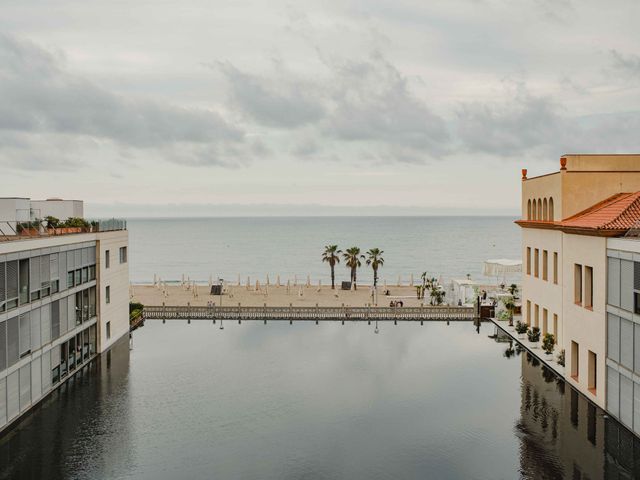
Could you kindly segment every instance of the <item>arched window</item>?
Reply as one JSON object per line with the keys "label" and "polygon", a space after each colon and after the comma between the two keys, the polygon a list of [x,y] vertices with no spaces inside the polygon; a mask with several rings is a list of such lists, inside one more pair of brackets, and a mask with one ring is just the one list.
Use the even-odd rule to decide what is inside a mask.
{"label": "arched window", "polygon": [[544,198],[543,203],[543,220],[546,221],[548,220],[548,209],[547,198]]}
{"label": "arched window", "polygon": [[530,220],[531,220],[532,210],[531,200],[529,198],[528,202],[527,211],[527,219]]}
{"label": "arched window", "polygon": [[541,199],[538,199],[537,202],[537,220],[542,220],[542,203]]}
{"label": "arched window", "polygon": [[551,197],[549,198],[548,213],[548,217],[549,221],[554,221],[554,205],[553,198]]}
{"label": "arched window", "polygon": [[534,198],[532,205],[532,214],[531,218],[532,220],[536,220],[537,218],[537,203],[535,199]]}

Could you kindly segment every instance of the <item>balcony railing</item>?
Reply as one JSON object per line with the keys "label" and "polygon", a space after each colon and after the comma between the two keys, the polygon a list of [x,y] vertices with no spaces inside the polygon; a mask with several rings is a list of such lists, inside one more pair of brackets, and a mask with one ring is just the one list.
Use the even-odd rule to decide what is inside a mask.
{"label": "balcony railing", "polygon": [[85,233],[127,230],[127,220],[111,218],[113,219],[85,220],[85,225],[73,226],[54,226],[45,220],[32,221],[26,222],[0,220],[0,241],[23,240],[33,238]]}

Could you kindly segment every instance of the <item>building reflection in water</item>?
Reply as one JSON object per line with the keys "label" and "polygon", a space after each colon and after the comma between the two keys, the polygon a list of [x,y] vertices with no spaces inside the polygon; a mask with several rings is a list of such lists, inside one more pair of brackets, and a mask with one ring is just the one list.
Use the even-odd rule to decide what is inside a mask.
{"label": "building reflection in water", "polygon": [[129,341],[127,335],[108,351],[89,364],[43,401],[14,428],[0,439],[0,478],[42,478],[50,479],[75,478],[111,478],[114,472],[109,465],[120,462],[126,463],[130,454],[126,446],[130,443],[128,393],[129,353]]}
{"label": "building reflection in water", "polygon": [[[640,439],[633,434],[571,387],[533,356],[518,345],[508,342],[503,356],[522,362],[520,418],[516,425],[516,434],[520,441],[520,472],[523,478],[540,479],[569,479],[573,480],[620,479],[640,478]],[[496,341],[506,341],[502,335],[497,335]]]}

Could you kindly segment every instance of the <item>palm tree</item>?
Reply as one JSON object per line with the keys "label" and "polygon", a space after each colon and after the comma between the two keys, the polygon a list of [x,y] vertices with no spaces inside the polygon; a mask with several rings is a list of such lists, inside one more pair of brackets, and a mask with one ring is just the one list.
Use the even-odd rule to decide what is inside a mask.
{"label": "palm tree", "polygon": [[360,254],[360,247],[351,247],[346,250],[343,254],[346,266],[350,268],[351,274],[351,281],[354,286],[354,289],[357,289],[356,281],[357,273],[357,268],[361,266],[361,259],[365,259],[364,255]]}
{"label": "palm tree", "polygon": [[322,257],[322,261],[329,263],[331,270],[331,288],[335,290],[335,264],[339,263],[340,259],[339,255],[342,254],[342,251],[338,249],[338,245],[326,245]]}
{"label": "palm tree", "polygon": [[384,252],[378,248],[371,248],[367,253],[368,259],[367,257],[366,264],[371,266],[374,273],[374,287],[378,286],[377,285],[378,276],[377,272],[379,267],[383,266],[384,260],[381,256]]}

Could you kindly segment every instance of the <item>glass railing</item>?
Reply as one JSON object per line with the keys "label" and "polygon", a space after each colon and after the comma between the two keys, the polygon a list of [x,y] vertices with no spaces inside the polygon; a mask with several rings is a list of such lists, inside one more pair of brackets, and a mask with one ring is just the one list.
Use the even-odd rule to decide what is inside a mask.
{"label": "glass railing", "polygon": [[97,219],[93,220],[79,219],[72,219],[66,222],[50,222],[46,220],[37,220],[22,222],[11,220],[0,220],[0,241],[19,240],[47,236],[110,231],[126,230],[127,226],[126,220],[113,218],[111,219]]}

